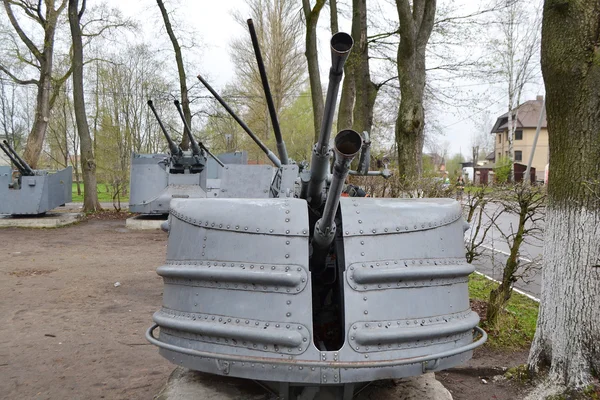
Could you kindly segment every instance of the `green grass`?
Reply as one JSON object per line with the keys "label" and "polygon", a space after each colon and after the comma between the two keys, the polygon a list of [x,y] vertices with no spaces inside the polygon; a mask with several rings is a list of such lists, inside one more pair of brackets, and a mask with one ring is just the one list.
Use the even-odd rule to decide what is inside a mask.
{"label": "green grass", "polygon": [[[110,186],[102,183],[97,185],[98,198],[100,202],[113,202],[112,196],[112,192]],[[83,202],[83,196],[84,192],[83,188],[83,184],[80,184],[81,190],[81,195],[77,195],[77,184],[73,182],[72,187],[72,202]],[[128,195],[126,196],[121,196],[120,198],[121,202],[127,202],[129,199]]]}
{"label": "green grass", "polygon": [[[513,293],[504,311],[500,316],[497,329],[492,329],[486,325],[484,320],[481,325],[489,334],[488,346],[514,349],[522,349],[530,346],[534,336],[538,314],[539,304],[523,295],[513,292]],[[471,299],[486,301],[488,300],[490,291],[499,285],[477,274],[471,274],[469,281],[469,290]]]}

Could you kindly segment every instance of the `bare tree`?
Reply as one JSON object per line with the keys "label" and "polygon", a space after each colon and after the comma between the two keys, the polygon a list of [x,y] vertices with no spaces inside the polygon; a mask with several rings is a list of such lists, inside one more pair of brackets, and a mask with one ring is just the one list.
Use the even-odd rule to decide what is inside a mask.
{"label": "bare tree", "polygon": [[[38,72],[37,78],[20,78],[17,73],[12,72],[6,65],[0,65],[0,70],[10,77],[15,82],[22,85],[35,85],[37,89],[37,96],[35,120],[27,141],[23,157],[32,167],[36,168],[42,149],[50,114],[50,110],[61,86],[66,81],[72,70],[67,71],[63,76],[57,77],[53,76],[54,68],[54,53],[55,35],[59,18],[66,5],[66,0],[57,1],[49,0],[34,2],[23,0],[3,0],[4,7],[12,27],[22,43],[27,49],[28,54],[22,54],[19,46],[15,45],[14,52],[17,58],[26,65],[35,68]],[[15,7],[25,14],[28,18],[43,29],[44,34],[41,46],[35,44],[30,34],[26,33],[14,12],[13,7]]]}
{"label": "bare tree", "polygon": [[80,139],[81,157],[81,162],[83,174],[84,188],[84,201],[83,212],[95,212],[101,210],[101,208],[98,198],[96,178],[96,163],[93,150],[93,145],[87,120],[86,110],[84,96],[83,69],[83,47],[81,27],[80,23],[83,13],[85,12],[86,0],[82,0],[82,5],[79,11],[78,0],[69,0],[68,7],[68,15],[72,39],[73,55],[72,63],[73,75],[73,93],[75,116],[77,127],[77,131]]}
{"label": "bare tree", "polygon": [[[188,95],[188,91],[186,79],[186,76],[181,49],[179,42],[172,28],[168,13],[162,0],[156,0],[159,7],[170,40],[174,49],[178,72],[181,96],[181,104],[184,116],[188,126],[191,127],[192,114],[190,108],[190,101]],[[189,138],[187,134],[184,134],[181,142],[181,147],[186,151],[189,147]]]}
{"label": "bare tree", "polygon": [[[276,113],[280,113],[283,109],[291,104],[305,82],[305,62],[302,55],[301,40],[303,28],[298,14],[297,5],[294,0],[251,0],[248,4],[263,58]],[[254,52],[251,44],[249,34],[232,41],[231,48],[238,79],[238,94],[245,98],[244,119],[248,125],[262,135],[267,142],[274,142],[274,137],[271,133],[272,127]],[[247,19],[237,14],[236,18],[241,25],[247,28]]]}
{"label": "bare tree", "polygon": [[320,13],[327,0],[316,0],[314,7],[311,7],[310,0],[302,0],[303,11],[305,19],[306,25],[305,54],[307,61],[311,94],[313,109],[314,131],[314,141],[317,142],[324,110],[323,92],[321,83],[318,59],[317,40],[316,29]]}
{"label": "bare tree", "polygon": [[470,228],[465,235],[466,257],[468,263],[471,263],[479,258],[483,254],[482,247],[488,240],[488,234],[494,227],[498,218],[504,213],[505,209],[494,204],[489,187],[484,186],[479,186],[468,192],[466,200],[463,207],[466,221],[470,224]]}
{"label": "bare tree", "polygon": [[539,47],[541,19],[541,13],[529,2],[522,0],[508,0],[506,7],[497,11],[501,35],[500,38],[493,38],[491,42],[496,61],[493,65],[498,68],[495,72],[507,83],[508,149],[511,169],[510,176],[514,182],[514,168],[513,163],[514,157],[513,144],[515,132],[518,126],[518,109],[524,87],[538,75],[539,66],[535,61]]}
{"label": "bare tree", "polygon": [[0,125],[3,135],[12,147],[18,151],[21,147],[21,143],[25,134],[25,126],[18,116],[17,99],[18,94],[15,85],[0,78]]}
{"label": "bare tree", "polygon": [[548,206],[545,237],[540,310],[536,332],[529,356],[529,366],[533,371],[547,370],[550,384],[565,385],[569,388],[582,388],[593,382],[600,368],[600,198],[587,188],[584,182],[600,182],[600,138],[598,134],[600,102],[600,64],[598,60],[598,32],[600,13],[597,0],[571,2],[545,2],[542,29],[541,64],[546,91],[550,158],[548,193]]}
{"label": "bare tree", "polygon": [[535,262],[528,262],[524,264],[521,256],[521,245],[526,241],[533,238],[540,238],[543,231],[543,222],[545,215],[546,197],[542,188],[521,183],[503,189],[499,194],[497,202],[506,213],[510,213],[518,216],[518,221],[516,225],[503,230],[494,220],[494,225],[508,246],[509,254],[504,266],[502,278],[499,286],[490,292],[487,311],[487,321],[488,325],[495,328],[500,312],[511,296],[514,283],[519,279],[527,275],[528,271],[535,266]]}

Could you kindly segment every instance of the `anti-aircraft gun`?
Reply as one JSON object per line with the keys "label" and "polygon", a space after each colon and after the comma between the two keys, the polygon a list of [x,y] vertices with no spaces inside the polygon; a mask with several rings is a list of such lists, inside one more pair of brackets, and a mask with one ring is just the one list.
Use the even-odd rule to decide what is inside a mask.
{"label": "anti-aircraft gun", "polygon": [[[208,172],[224,166],[224,163],[215,156],[204,146],[196,141],[185,119],[179,102],[175,99],[174,103],[184,123],[184,133],[189,138],[190,150],[184,151],[174,142],[161,120],[152,101],[148,99],[148,105],[157,119],[159,126],[167,141],[169,149],[169,154],[133,154],[132,158],[130,178],[130,196],[129,211],[145,214],[168,214],[170,199],[175,198],[194,198],[203,197],[219,188],[211,184],[207,178]],[[241,157],[225,157],[237,163],[241,161]],[[218,172],[212,174],[218,177]],[[211,157],[207,161],[207,154]]]}
{"label": "anti-aircraft gun", "polygon": [[17,153],[5,139],[0,145],[0,149],[6,154],[16,169],[15,174],[10,166],[0,166],[0,214],[23,215],[39,215],[72,201],[72,166],[55,172],[43,170],[34,170]]}
{"label": "anti-aircraft gun", "polygon": [[[330,133],[343,66],[353,44],[350,34],[338,33],[331,38],[332,65],[323,121],[309,168],[303,163],[302,173],[283,153],[286,146],[278,146],[279,157],[260,146],[277,168],[270,183],[254,179],[228,198],[173,199],[168,224],[164,227],[169,233],[166,264],[156,270],[164,278],[163,307],[153,315],[154,325],[145,333],[148,340],[159,347],[161,355],[176,364],[199,371],[258,380],[283,399],[309,398],[324,386],[337,393],[335,398],[348,399],[373,380],[413,376],[454,366],[472,357],[472,350],[486,341],[486,334],[478,327],[479,317],[470,309],[467,282],[473,267],[464,260],[463,237],[465,224],[459,203],[451,199],[413,199],[339,198],[352,161],[360,153],[362,162],[355,174],[376,175],[378,171],[368,171],[368,147],[360,134],[347,128],[337,134],[330,149]],[[260,142],[202,77],[198,78],[255,141]],[[251,19],[249,25],[268,103],[270,96]],[[269,195],[257,199],[255,193],[263,191]],[[160,335],[153,334],[160,326]]]}

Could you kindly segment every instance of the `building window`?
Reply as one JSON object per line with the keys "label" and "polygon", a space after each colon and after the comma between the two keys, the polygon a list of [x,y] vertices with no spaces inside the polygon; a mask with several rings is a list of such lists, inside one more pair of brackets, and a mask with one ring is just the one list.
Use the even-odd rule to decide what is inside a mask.
{"label": "building window", "polygon": [[515,140],[522,140],[523,138],[523,131],[521,130],[516,130],[515,133]]}
{"label": "building window", "polygon": [[498,152],[498,157],[497,161],[499,161],[501,158],[501,152]]}
{"label": "building window", "polygon": [[514,153],[515,157],[515,161],[522,161],[522,151],[515,151]]}
{"label": "building window", "polygon": [[502,139],[502,134],[500,134],[502,133],[498,134],[498,143],[501,143]]}

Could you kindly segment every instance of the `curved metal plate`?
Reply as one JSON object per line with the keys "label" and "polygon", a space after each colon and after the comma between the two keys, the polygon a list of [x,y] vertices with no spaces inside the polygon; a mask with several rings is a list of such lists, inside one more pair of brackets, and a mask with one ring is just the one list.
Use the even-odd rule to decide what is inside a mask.
{"label": "curved metal plate", "polygon": [[208,199],[172,199],[170,215],[190,224],[207,229],[230,231],[252,234],[298,236],[308,236],[308,212],[305,200],[295,199]]}
{"label": "curved metal plate", "polygon": [[305,288],[307,280],[307,274],[304,268],[297,265],[289,265],[259,264],[232,262],[208,261],[200,261],[190,262],[177,261],[157,268],[157,274],[165,278],[165,283],[204,287],[217,287],[232,290],[276,292],[299,288],[290,292],[297,293]]}
{"label": "curved metal plate", "polygon": [[446,285],[466,281],[468,275],[474,271],[474,266],[457,259],[432,259],[430,260],[384,260],[361,262],[351,264],[347,277],[349,285],[354,288],[358,283],[357,291],[382,289]]}
{"label": "curved metal plate", "polygon": [[153,319],[161,328],[160,336],[169,335],[168,341],[184,339],[191,341],[213,343],[221,346],[238,347],[276,353],[283,352],[296,355],[304,352],[308,348],[306,344],[309,338],[309,331],[305,326],[295,323],[271,321],[267,321],[201,313],[182,312],[164,308],[153,315]]}
{"label": "curved metal plate", "polygon": [[411,320],[383,321],[364,321],[354,323],[348,333],[353,350],[360,352],[396,350],[399,348],[420,347],[458,340],[469,334],[479,322],[479,315],[469,310],[464,312],[449,315],[428,317]]}
{"label": "curved metal plate", "polygon": [[343,237],[366,235],[375,235],[399,233],[406,233],[431,229],[452,223],[462,217],[462,211],[459,203],[451,199],[408,199],[340,198],[340,204],[343,215]]}

